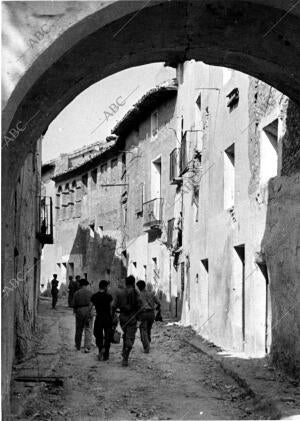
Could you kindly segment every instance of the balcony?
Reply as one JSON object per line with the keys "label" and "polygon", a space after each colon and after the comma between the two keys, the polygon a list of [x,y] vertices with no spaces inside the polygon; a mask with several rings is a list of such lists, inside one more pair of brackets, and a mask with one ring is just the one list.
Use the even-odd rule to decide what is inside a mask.
{"label": "balcony", "polygon": [[194,166],[193,162],[195,158],[195,153],[202,150],[202,136],[201,134],[202,130],[198,129],[196,130],[186,130],[183,135],[181,140],[181,144],[179,162],[179,175],[181,176],[190,170]]}
{"label": "balcony", "polygon": [[154,199],[144,203],[143,206],[144,223],[143,224],[145,231],[148,231],[152,229],[159,228],[162,222],[162,215],[163,199],[161,198],[158,198]]}
{"label": "balcony", "polygon": [[182,177],[180,177],[180,148],[175,148],[170,154],[170,183],[173,184],[178,184],[182,183]]}
{"label": "balcony", "polygon": [[39,228],[36,236],[42,245],[47,244],[53,244],[53,215],[52,198],[47,196],[41,196],[37,199],[39,199],[39,207],[38,224]]}

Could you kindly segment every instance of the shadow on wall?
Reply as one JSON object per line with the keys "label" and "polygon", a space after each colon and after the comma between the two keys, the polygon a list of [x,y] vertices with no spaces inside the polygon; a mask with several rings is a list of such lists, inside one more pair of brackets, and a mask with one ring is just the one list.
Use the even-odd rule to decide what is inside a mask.
{"label": "shadow on wall", "polygon": [[265,258],[270,285],[272,320],[272,334],[271,357],[274,364],[281,367],[292,375],[300,378],[300,285],[299,281],[300,269],[300,146],[300,108],[290,100],[287,107],[286,130],[283,140],[282,165],[281,176],[274,177],[269,182],[269,197],[268,201],[266,225],[262,246],[262,251]]}
{"label": "shadow on wall", "polygon": [[82,268],[76,268],[81,276],[86,273],[92,289],[97,292],[100,279],[105,279],[110,282],[110,286],[113,291],[120,283],[120,281],[126,277],[127,269],[121,256],[118,255],[117,240],[107,235],[101,236],[95,231],[91,230],[90,226],[86,226],[79,224],[77,228],[77,231],[70,254],[69,263],[73,263],[74,261],[78,261],[78,256],[81,256]]}

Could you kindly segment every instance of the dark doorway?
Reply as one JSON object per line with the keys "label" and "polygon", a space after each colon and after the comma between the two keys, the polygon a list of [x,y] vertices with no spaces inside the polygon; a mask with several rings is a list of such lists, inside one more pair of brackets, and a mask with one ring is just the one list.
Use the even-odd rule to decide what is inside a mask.
{"label": "dark doorway", "polygon": [[234,247],[234,248],[240,260],[241,264],[241,276],[242,288],[241,292],[242,306],[242,348],[244,351],[245,345],[245,246],[246,245],[243,244],[239,245]]}
{"label": "dark doorway", "polygon": [[266,262],[263,260],[259,261],[255,261],[258,266],[265,279],[266,283],[265,285],[266,289],[265,308],[265,352],[267,355],[270,351],[271,337],[271,312],[270,291],[270,286],[268,272]]}
{"label": "dark doorway", "polygon": [[34,258],[34,270],[33,275],[34,279],[33,288],[33,313],[34,317],[33,318],[33,323],[35,329],[36,327],[36,319],[38,307],[38,283],[38,276],[37,278],[38,270],[37,272],[38,259],[36,258]]}

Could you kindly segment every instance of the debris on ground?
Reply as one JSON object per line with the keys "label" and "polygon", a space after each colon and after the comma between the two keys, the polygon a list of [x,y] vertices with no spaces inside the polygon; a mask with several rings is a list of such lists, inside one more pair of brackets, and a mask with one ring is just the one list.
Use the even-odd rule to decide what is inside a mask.
{"label": "debris on ground", "polygon": [[[60,305],[55,313],[48,308],[46,303],[41,303],[40,308],[43,319],[45,337],[41,342],[44,351],[39,353],[39,374],[40,378],[63,379],[63,384],[58,384],[54,381],[35,383],[18,382],[14,382],[12,401],[23,409],[13,414],[16,420],[54,421],[81,419],[129,420],[190,419],[269,419],[267,406],[260,406],[251,396],[220,368],[220,365],[202,353],[198,352],[183,340],[195,336],[195,332],[178,324],[158,322],[154,326],[150,354],[144,354],[138,332],[128,368],[121,367],[121,352],[122,344],[112,344],[109,362],[97,361],[97,351],[95,346],[91,353],[75,352],[74,347],[74,317],[70,308]],[[48,351],[46,345],[49,332],[52,336]],[[55,365],[51,367],[51,377],[49,373],[49,364],[55,360]],[[56,359],[51,353],[56,346]],[[286,398],[292,405],[291,393]],[[30,374],[26,370],[26,374],[30,379]],[[31,362],[34,367],[34,357]],[[46,326],[53,326],[50,330]]]}

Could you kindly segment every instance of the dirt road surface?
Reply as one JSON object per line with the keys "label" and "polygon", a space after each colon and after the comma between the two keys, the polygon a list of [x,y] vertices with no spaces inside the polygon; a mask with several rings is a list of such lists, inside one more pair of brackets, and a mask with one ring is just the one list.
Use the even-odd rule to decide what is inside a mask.
{"label": "dirt road surface", "polygon": [[[48,357],[47,368],[54,364],[50,375],[63,377],[63,386],[43,383],[36,390],[36,384],[18,384],[13,393],[14,419],[48,420],[128,420],[147,419],[151,420],[184,419],[202,420],[213,419],[267,419],[267,415],[254,401],[232,378],[224,373],[218,364],[186,344],[183,340],[194,335],[191,329],[178,326],[176,324],[156,323],[153,330],[153,340],[150,354],[144,354],[138,332],[128,368],[121,366],[121,344],[111,346],[110,360],[106,362],[97,360],[97,348],[93,347],[91,353],[87,354],[75,350],[74,341],[74,317],[71,309],[60,303],[57,310],[50,310],[50,305],[47,301],[41,305],[43,350],[38,353]],[[40,361],[39,370],[46,370]],[[57,342],[57,348],[53,350],[54,342]],[[53,348],[47,353],[47,347]]]}

